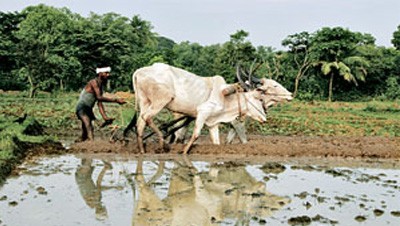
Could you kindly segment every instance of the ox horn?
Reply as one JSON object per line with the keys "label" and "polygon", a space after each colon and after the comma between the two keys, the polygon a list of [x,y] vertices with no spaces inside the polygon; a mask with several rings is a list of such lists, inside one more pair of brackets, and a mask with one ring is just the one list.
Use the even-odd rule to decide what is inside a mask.
{"label": "ox horn", "polygon": [[248,80],[251,88],[255,88],[261,84],[261,80],[255,77],[253,77],[253,73],[259,69],[262,64],[260,63],[255,66],[257,59],[254,59],[250,67],[248,76]]}
{"label": "ox horn", "polygon": [[254,83],[254,87],[252,88],[256,88],[261,85],[262,85],[262,80],[256,77],[251,77],[251,81],[253,85]]}
{"label": "ox horn", "polygon": [[243,80],[240,74],[240,69],[241,71],[239,64],[236,67],[236,75],[239,83],[242,88],[246,91],[250,90],[249,89],[249,88]]}

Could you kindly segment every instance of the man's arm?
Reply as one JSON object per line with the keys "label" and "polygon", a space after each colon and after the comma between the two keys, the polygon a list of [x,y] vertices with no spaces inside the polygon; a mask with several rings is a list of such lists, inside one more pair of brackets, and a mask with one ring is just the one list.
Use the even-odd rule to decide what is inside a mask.
{"label": "man's arm", "polygon": [[90,83],[90,85],[97,100],[97,101],[102,102],[117,102],[117,99],[112,98],[104,97],[101,92],[97,82],[95,81],[97,80],[91,80]]}
{"label": "man's arm", "polygon": [[124,104],[127,102],[124,99],[120,98],[112,98],[104,97],[101,92],[97,82],[95,80],[91,80],[90,83],[92,89],[95,95],[96,99],[100,102],[114,102],[120,104]]}
{"label": "man's arm", "polygon": [[101,102],[103,101],[98,101],[97,105],[98,104],[99,111],[102,117],[105,121],[110,120],[115,120],[112,118],[107,117],[104,107],[103,103]]}
{"label": "man's arm", "polygon": [[97,100],[98,104],[99,111],[102,117],[105,121],[111,121],[111,122],[115,119],[107,117],[103,103],[104,102],[115,102],[121,104],[125,104],[126,102],[125,100],[121,99],[104,97],[101,92],[101,90],[96,80],[91,80],[89,83],[94,93]]}

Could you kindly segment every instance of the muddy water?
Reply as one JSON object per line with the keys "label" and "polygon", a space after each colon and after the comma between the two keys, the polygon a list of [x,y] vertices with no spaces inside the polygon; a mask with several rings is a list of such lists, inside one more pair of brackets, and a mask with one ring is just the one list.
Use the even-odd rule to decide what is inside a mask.
{"label": "muddy water", "polygon": [[399,162],[356,161],[312,159],[260,159],[256,161],[243,159],[222,159],[210,161],[197,157],[184,158],[180,156],[148,157],[104,155],[71,155],[42,157],[23,164],[0,190],[0,225],[172,225],[359,225],[400,225],[400,169]]}

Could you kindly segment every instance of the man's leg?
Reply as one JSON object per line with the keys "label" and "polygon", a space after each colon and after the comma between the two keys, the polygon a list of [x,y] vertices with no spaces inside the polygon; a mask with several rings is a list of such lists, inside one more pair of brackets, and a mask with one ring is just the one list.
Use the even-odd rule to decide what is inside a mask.
{"label": "man's leg", "polygon": [[84,141],[88,139],[92,141],[93,139],[94,141],[94,131],[90,117],[86,115],[82,114],[80,114],[80,118],[82,122],[82,141]]}
{"label": "man's leg", "polygon": [[82,130],[81,141],[83,141],[87,140],[87,136],[88,136],[85,124],[84,124],[83,120],[81,120],[82,126],[81,124]]}

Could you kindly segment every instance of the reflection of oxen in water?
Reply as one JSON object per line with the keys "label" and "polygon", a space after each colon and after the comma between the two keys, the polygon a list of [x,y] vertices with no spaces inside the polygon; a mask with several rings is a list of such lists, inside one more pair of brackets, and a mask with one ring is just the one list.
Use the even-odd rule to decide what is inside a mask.
{"label": "reflection of oxen in water", "polygon": [[131,183],[134,196],[134,200],[136,197],[136,189],[138,193],[138,199],[134,201],[134,206],[132,220],[132,225],[139,225],[137,226],[146,225],[171,225],[172,213],[170,207],[163,202],[157,195],[151,187],[151,183],[156,180],[163,174],[164,163],[160,163],[157,173],[153,177],[149,182],[146,182],[143,172],[143,161],[140,157],[138,160],[136,172],[135,177],[136,187],[130,178],[127,180]]}
{"label": "reflection of oxen in water", "polygon": [[[172,225],[211,225],[211,221],[210,208],[214,207],[213,203],[218,203],[218,197],[212,197],[208,195],[206,191],[202,189],[202,182],[196,170],[184,156],[184,161],[176,161],[173,169],[171,175],[168,195],[165,201],[167,203],[171,206],[173,213]],[[204,199],[206,196],[207,200]]]}
{"label": "reflection of oxen in water", "polygon": [[80,193],[86,204],[88,206],[93,209],[95,209],[96,219],[100,220],[104,220],[108,217],[106,208],[103,204],[101,198],[102,200],[102,185],[101,187],[102,180],[107,170],[111,169],[111,165],[104,161],[104,166],[99,174],[95,184],[92,179],[92,175],[94,170],[94,166],[92,166],[92,159],[85,158],[81,160],[81,164],[78,168],[75,174],[75,179],[79,189]]}
{"label": "reflection of oxen in water", "polygon": [[236,220],[239,223],[248,223],[252,217],[268,217],[272,215],[275,210],[278,210],[291,201],[288,198],[280,197],[267,192],[265,183],[256,180],[247,172],[244,165],[235,165],[229,164],[213,165],[209,172],[199,172],[193,167],[191,162],[184,157],[182,161],[176,161],[171,173],[170,183],[167,197],[163,199],[156,195],[149,182],[145,182],[142,172],[142,163],[139,159],[137,173],[135,177],[137,182],[138,200],[135,201],[133,220],[133,225],[210,225],[215,221],[222,221],[226,219]]}
{"label": "reflection of oxen in water", "polygon": [[221,220],[226,219],[233,219],[242,224],[247,224],[252,217],[265,218],[273,215],[274,211],[280,210],[284,206],[290,202],[290,199],[277,196],[266,191],[266,185],[263,181],[258,181],[248,173],[244,165],[240,165],[228,162],[229,163],[217,164],[212,165],[209,172],[200,174],[204,183],[204,189],[212,193],[216,196],[221,197],[221,207],[222,213]]}
{"label": "reflection of oxen in water", "polygon": [[[152,181],[154,181],[161,175],[157,172],[150,181],[146,182],[143,173],[143,163],[142,158],[138,160],[136,175],[135,174],[136,187],[136,191],[134,186],[134,194],[138,191],[138,196],[137,200],[134,200],[134,212],[132,221],[132,225],[193,225],[194,222],[197,225],[212,225],[206,208],[200,203],[196,202],[196,196],[192,175],[192,169],[188,167],[182,167],[179,162],[176,167],[172,170],[171,175],[168,197],[162,200],[155,192],[151,186]],[[164,165],[159,165],[162,169]]]}

